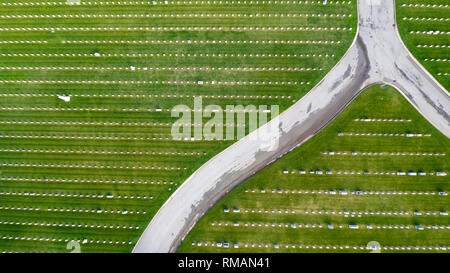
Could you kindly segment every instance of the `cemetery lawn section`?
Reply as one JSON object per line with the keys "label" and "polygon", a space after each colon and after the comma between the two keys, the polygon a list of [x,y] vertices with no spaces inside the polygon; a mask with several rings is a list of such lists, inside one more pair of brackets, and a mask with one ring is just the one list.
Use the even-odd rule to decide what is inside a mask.
{"label": "cemetery lawn section", "polygon": [[423,0],[419,1],[403,0],[396,0],[397,16],[397,21],[400,34],[403,41],[415,58],[432,74],[434,78],[448,90],[450,87],[450,70],[449,66],[450,56],[450,45],[449,2],[445,0]]}
{"label": "cemetery lawn section", "polygon": [[355,1],[267,1],[81,1],[79,5],[67,5],[65,1],[34,1],[0,0],[0,252],[70,252],[66,245],[73,240],[81,244],[80,252],[130,252],[155,213],[184,180],[209,159],[235,141],[171,140],[171,126],[178,118],[171,117],[171,108],[183,104],[193,108],[194,97],[202,96],[203,105],[216,104],[225,109],[225,105],[279,105],[281,112],[297,101],[322,79],[344,54],[354,39],[357,18]]}
{"label": "cemetery lawn section", "polygon": [[396,89],[383,85],[376,85],[366,89],[338,116],[329,125],[308,141],[244,182],[218,202],[195,226],[180,246],[178,252],[371,252],[367,247],[370,241],[378,241],[382,252],[446,252],[450,243],[449,208],[449,164],[450,140],[431,125],[415,110]]}

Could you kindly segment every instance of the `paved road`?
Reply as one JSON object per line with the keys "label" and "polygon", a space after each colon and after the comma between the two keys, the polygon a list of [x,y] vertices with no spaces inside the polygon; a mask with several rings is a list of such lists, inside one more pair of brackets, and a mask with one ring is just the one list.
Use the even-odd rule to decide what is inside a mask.
{"label": "paved road", "polygon": [[[447,91],[433,79],[411,55],[402,42],[396,28],[395,7],[395,0],[358,0],[358,14],[359,20],[358,33],[351,47],[340,61],[327,75],[324,79],[299,101],[279,116],[278,120],[274,120],[234,144],[207,162],[186,180],[171,196],[154,217],[136,245],[133,252],[175,252],[184,238],[195,224],[214,204],[231,190],[267,165],[303,143],[313,136],[332,120],[363,90],[369,86],[378,83],[390,84],[397,88],[422,115],[446,136],[450,138],[450,97]],[[251,139],[259,133],[279,144],[277,149],[270,151],[263,149],[261,143]],[[268,130],[274,123],[277,130]]]}

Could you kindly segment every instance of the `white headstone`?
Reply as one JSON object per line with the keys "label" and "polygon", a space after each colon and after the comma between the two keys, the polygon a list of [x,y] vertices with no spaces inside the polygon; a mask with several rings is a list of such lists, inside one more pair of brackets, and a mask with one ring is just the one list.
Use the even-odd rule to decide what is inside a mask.
{"label": "white headstone", "polygon": [[58,95],[58,98],[66,102],[70,102],[71,98],[70,96],[60,95]]}

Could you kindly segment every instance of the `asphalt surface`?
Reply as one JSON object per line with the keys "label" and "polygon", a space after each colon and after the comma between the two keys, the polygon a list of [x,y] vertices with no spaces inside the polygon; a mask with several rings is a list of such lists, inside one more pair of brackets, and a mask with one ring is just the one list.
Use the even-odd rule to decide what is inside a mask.
{"label": "asphalt surface", "polygon": [[[359,22],[357,36],[348,51],[335,67],[305,96],[275,119],[234,144],[207,162],[187,179],[172,195],[153,218],[134,248],[133,252],[175,252],[185,237],[200,218],[219,200],[235,187],[275,160],[302,144],[322,129],[331,121],[362,91],[373,84],[382,83],[391,85],[401,92],[410,103],[432,124],[446,136],[450,138],[450,97],[447,91],[414,59],[401,40],[396,27],[395,8],[395,0],[358,0],[358,12]],[[267,149],[267,141],[262,140],[272,139],[273,149]]]}

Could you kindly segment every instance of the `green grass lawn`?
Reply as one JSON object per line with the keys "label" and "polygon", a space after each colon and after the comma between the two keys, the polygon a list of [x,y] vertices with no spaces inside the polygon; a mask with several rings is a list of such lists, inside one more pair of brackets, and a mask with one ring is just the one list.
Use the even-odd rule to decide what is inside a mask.
{"label": "green grass lawn", "polygon": [[[431,125],[392,87],[377,85],[364,91],[333,121],[322,131],[304,144],[244,182],[221,200],[199,221],[180,246],[178,252],[369,252],[365,248],[370,241],[376,241],[383,247],[382,252],[425,252],[440,251],[434,247],[450,246],[449,216],[440,213],[449,211],[449,197],[438,193],[450,191],[448,176],[436,176],[437,171],[449,174],[450,140]],[[422,172],[427,175],[411,176],[408,172]],[[229,248],[218,247],[217,242],[230,244]],[[432,136],[407,137],[406,134],[419,134]],[[425,230],[416,230],[415,225],[421,225]],[[349,229],[352,224],[358,225],[358,229]],[[396,175],[404,171],[407,175]],[[415,210],[423,215],[415,215]],[[234,243],[238,243],[238,248],[234,248]],[[330,223],[334,229],[327,228]]]}
{"label": "green grass lawn", "polygon": [[[146,1],[121,1],[81,1],[81,5],[66,6],[64,1],[53,1],[40,5],[25,5],[26,1],[1,0],[0,8],[0,252],[68,252],[65,245],[72,240],[83,242],[81,252],[130,252],[143,230],[160,207],[177,187],[193,172],[210,158],[234,141],[171,141],[171,125],[176,119],[170,116],[171,108],[181,103],[193,107],[194,96],[203,96],[203,105],[279,105],[281,112],[302,97],[337,63],[353,40],[356,29],[356,1],[327,3],[298,1],[280,2],[242,1],[232,4],[228,1],[206,4],[183,4]],[[59,99],[58,95],[71,96],[70,103]]]}
{"label": "green grass lawn", "polygon": [[[418,1],[402,0],[396,0],[397,12],[397,21],[400,33],[403,40],[410,51],[427,70],[448,90],[450,86],[450,70],[448,65],[450,58],[450,48],[449,46],[450,38],[449,34],[450,30],[448,1],[444,0],[422,0]],[[427,44],[427,48],[422,46]],[[428,46],[433,44],[433,47]],[[421,5],[417,7],[414,5]],[[419,18],[419,20],[414,19]]]}

